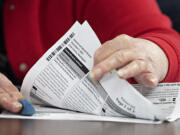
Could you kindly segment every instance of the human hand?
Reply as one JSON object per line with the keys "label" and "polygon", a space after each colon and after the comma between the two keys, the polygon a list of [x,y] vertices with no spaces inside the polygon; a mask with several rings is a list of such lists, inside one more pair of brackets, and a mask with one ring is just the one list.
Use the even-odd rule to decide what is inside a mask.
{"label": "human hand", "polygon": [[118,74],[120,78],[127,79],[133,77],[139,83],[147,87],[153,87],[157,86],[158,82],[162,81],[165,77],[167,73],[168,69],[168,60],[166,56],[162,50],[154,43],[145,39],[135,38],[123,34],[123,35],[118,36],[112,40],[106,42],[95,52],[94,59],[94,66],[90,74],[91,77],[95,82],[99,80],[103,77],[103,75],[110,71],[114,69],[117,69],[117,74]]}
{"label": "human hand", "polygon": [[22,106],[18,101],[18,99],[24,98],[23,97],[22,95],[18,90],[12,83],[8,78],[1,73],[0,74],[0,106],[7,110],[15,113],[19,112],[22,108]]}

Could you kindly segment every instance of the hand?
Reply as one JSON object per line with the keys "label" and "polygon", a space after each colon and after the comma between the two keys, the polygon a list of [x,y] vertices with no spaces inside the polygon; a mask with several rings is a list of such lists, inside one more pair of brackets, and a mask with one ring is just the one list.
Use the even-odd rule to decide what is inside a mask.
{"label": "hand", "polygon": [[7,110],[15,113],[20,111],[22,107],[22,105],[18,102],[16,101],[19,99],[23,98],[23,97],[16,87],[12,84],[10,80],[8,80],[8,78],[1,73],[0,74],[0,106]]}
{"label": "hand", "polygon": [[95,52],[94,61],[94,66],[90,74],[94,81],[100,80],[103,76],[105,74],[110,71],[114,69],[117,69],[117,74],[118,74],[120,78],[127,79],[133,77],[134,77],[137,82],[145,86],[149,87],[153,87],[157,86],[158,82],[162,81],[165,77],[167,73],[168,69],[168,61],[166,56],[162,50],[154,43],[150,41],[144,39],[136,38],[131,37],[127,35],[121,35],[111,40],[106,42]]}

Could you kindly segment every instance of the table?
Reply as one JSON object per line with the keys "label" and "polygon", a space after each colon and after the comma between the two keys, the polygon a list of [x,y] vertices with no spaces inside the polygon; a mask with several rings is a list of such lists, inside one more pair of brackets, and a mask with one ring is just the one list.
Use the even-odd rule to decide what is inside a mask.
{"label": "table", "polygon": [[158,125],[139,124],[129,123],[125,123],[105,122],[98,122],[78,121],[61,121],[55,120],[57,121],[49,120],[30,120],[10,119],[0,119],[0,135],[179,135],[180,133],[180,120],[172,123],[166,123]]}

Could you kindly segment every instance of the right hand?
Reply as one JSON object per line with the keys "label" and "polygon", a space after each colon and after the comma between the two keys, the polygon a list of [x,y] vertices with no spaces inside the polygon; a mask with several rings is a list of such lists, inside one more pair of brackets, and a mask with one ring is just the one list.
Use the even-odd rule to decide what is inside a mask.
{"label": "right hand", "polygon": [[161,82],[165,78],[168,71],[168,69],[169,63],[165,53],[164,52],[158,45],[151,41],[143,39],[138,38],[134,38],[123,34],[124,35],[120,35],[113,39],[104,43],[95,53],[94,62],[95,63],[93,68],[90,74],[91,77],[95,82],[99,80],[107,73],[115,69],[117,70],[117,73],[120,78],[124,79],[128,79],[133,77],[139,84],[141,84],[146,87],[151,87],[153,88],[157,86],[159,82]]}
{"label": "right hand", "polygon": [[19,112],[22,108],[22,105],[18,102],[18,98],[19,99],[23,98],[22,94],[19,91],[12,83],[8,78],[1,73],[0,74],[0,107],[1,107],[7,110],[15,113]]}

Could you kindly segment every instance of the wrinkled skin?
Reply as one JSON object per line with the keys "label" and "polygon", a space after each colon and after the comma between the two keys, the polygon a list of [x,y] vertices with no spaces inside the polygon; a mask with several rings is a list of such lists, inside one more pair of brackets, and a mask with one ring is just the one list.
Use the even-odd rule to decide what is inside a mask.
{"label": "wrinkled skin", "polygon": [[131,78],[133,77],[137,82],[147,87],[153,87],[157,86],[158,83],[164,79],[167,73],[168,69],[168,60],[166,56],[160,47],[159,47],[154,43],[150,41],[144,39],[136,38],[131,37],[127,35],[120,35],[113,39],[104,43],[95,53],[94,60],[94,66],[90,74],[91,77],[95,82],[99,80],[103,77],[103,75],[110,71],[114,69],[117,69],[117,74],[118,74],[120,78],[126,79]]}
{"label": "wrinkled skin", "polygon": [[18,102],[16,101],[19,99],[23,98],[23,97],[16,87],[14,86],[10,80],[8,80],[8,78],[1,73],[0,74],[0,105],[1,107],[6,109],[7,110],[15,113],[20,111],[22,107],[22,105]]}

